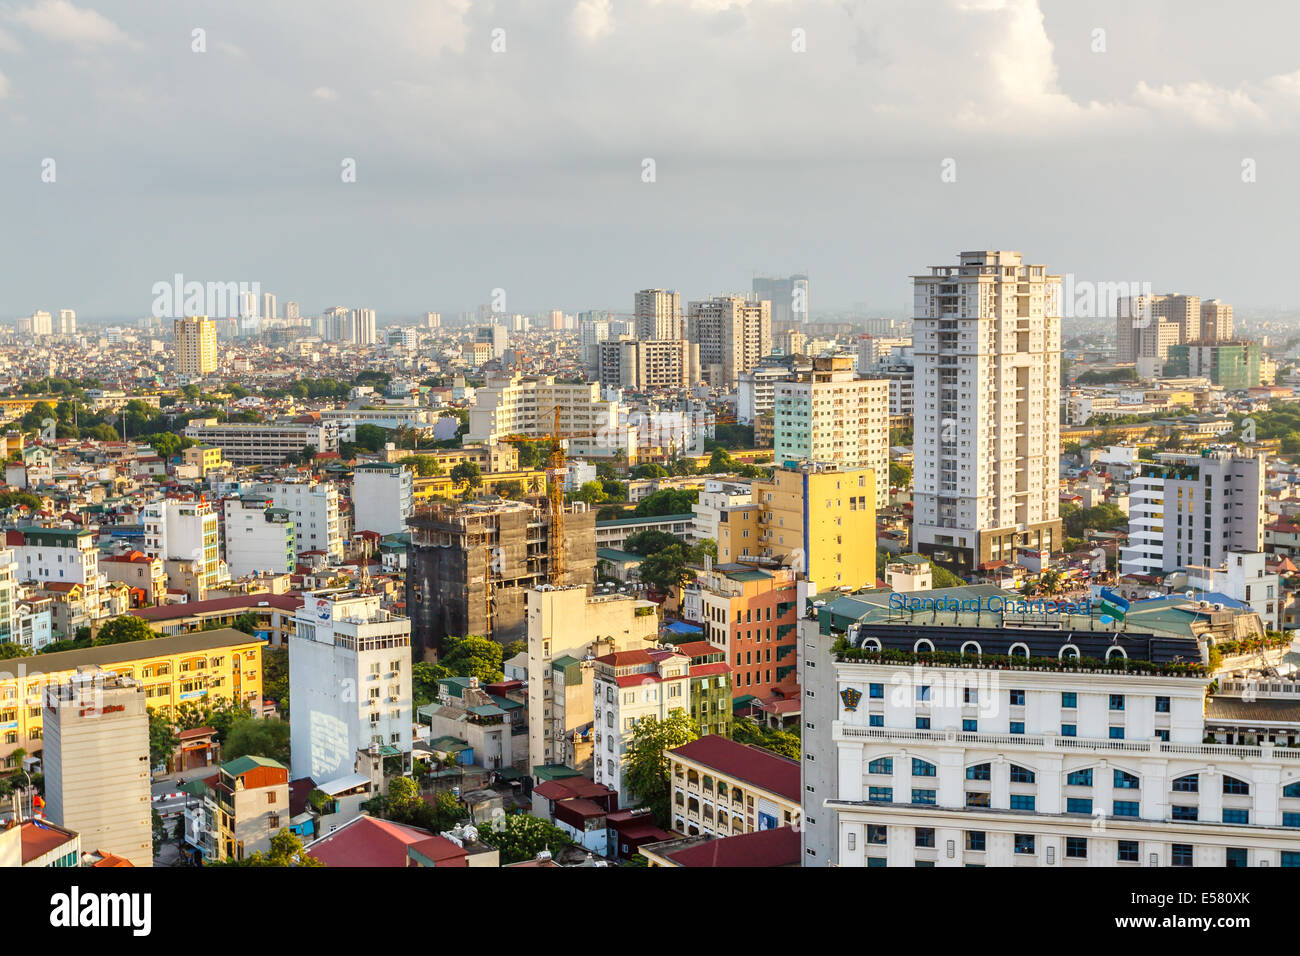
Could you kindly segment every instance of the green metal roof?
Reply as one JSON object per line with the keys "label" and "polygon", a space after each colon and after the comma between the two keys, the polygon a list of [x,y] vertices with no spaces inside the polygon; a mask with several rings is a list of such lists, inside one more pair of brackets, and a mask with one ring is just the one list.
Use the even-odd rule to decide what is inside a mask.
{"label": "green metal roof", "polygon": [[284,765],[270,758],[250,755],[236,758],[221,765],[220,770],[225,773],[238,777],[257,767],[267,767],[288,770]]}
{"label": "green metal roof", "polygon": [[550,764],[533,766],[533,775],[542,781],[560,780],[582,775],[579,771],[562,765]]}
{"label": "green metal roof", "polygon": [[644,560],[645,556],[632,552],[620,549],[610,548],[598,548],[596,552],[598,558],[610,561],[624,563],[638,563]]}
{"label": "green metal roof", "polygon": [[471,749],[469,744],[465,741],[459,738],[452,736],[443,736],[434,739],[428,742],[430,749],[447,753],[458,753],[462,751]]}
{"label": "green metal roof", "polygon": [[654,516],[647,516],[617,519],[596,522],[596,527],[599,528],[648,523],[665,523],[689,521],[693,521],[694,513],[677,514]]}

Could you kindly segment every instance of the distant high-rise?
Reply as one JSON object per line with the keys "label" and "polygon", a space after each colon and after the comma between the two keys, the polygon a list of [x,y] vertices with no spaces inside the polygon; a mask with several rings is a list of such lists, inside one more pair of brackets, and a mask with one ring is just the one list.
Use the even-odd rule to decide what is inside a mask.
{"label": "distant high-rise", "polygon": [[354,343],[361,345],[372,345],[377,342],[376,325],[376,314],[375,310],[367,308],[356,309],[354,324]]}
{"label": "distant high-rise", "polygon": [[296,301],[291,300],[286,302],[285,309],[285,319],[289,321],[298,321],[301,317],[300,304]]}
{"label": "distant high-rise", "polygon": [[1230,341],[1234,338],[1234,318],[1233,307],[1216,299],[1202,301],[1200,316],[1200,338],[1201,342]]}
{"label": "distant high-rise", "polygon": [[261,315],[263,319],[277,319],[277,297],[272,293],[263,293],[262,300],[262,311]]}
{"label": "distant high-rise", "polygon": [[193,378],[201,378],[217,369],[216,324],[206,317],[188,317],[174,321],[174,347],[176,355],[176,370],[181,375]]}
{"label": "distant high-rise", "polygon": [[642,340],[658,340],[679,339],[683,338],[683,322],[680,295],[675,291],[659,289],[637,291],[634,302],[635,336]]}
{"label": "distant high-rise", "polygon": [[687,326],[687,337],[698,345],[700,377],[712,387],[734,389],[739,373],[751,369],[772,350],[771,305],[768,301],[751,301],[739,296],[723,296],[690,303]]}
{"label": "distant high-rise", "polygon": [[913,544],[918,551],[969,572],[985,562],[1014,559],[1018,546],[1051,551],[1061,546],[1059,508],[1060,277],[1048,275],[1044,265],[1024,265],[1018,251],[962,251],[957,266],[933,266],[930,275],[914,275],[915,455]]}
{"label": "distant high-rise", "polygon": [[774,323],[808,322],[808,276],[800,274],[790,276],[781,278],[755,277],[751,288],[756,299],[771,301],[771,316]]}
{"label": "distant high-rise", "polygon": [[[1216,299],[1203,300],[1199,297],[1180,294],[1144,295],[1123,298],[1118,301],[1117,326],[1117,362],[1134,362],[1142,358],[1165,358],[1168,346],[1201,342],[1231,341],[1234,337],[1233,307]],[[1166,325],[1176,328],[1177,338],[1167,329],[1151,330]]]}
{"label": "distant high-rise", "polygon": [[43,310],[34,311],[30,320],[31,324],[30,329],[32,335],[38,337],[51,335],[53,332],[53,321],[50,313]]}
{"label": "distant high-rise", "polygon": [[66,309],[61,309],[58,314],[54,330],[56,334],[65,335],[75,335],[77,330],[76,313],[74,310]]}
{"label": "distant high-rise", "polygon": [[425,312],[423,318],[424,327],[430,329],[439,328],[441,325],[441,318],[440,313],[434,312]]}

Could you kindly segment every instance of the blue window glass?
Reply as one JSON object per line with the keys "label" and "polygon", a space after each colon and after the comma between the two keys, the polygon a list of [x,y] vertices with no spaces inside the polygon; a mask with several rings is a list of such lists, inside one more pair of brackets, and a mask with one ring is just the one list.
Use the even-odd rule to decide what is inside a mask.
{"label": "blue window glass", "polygon": [[1249,811],[1245,809],[1225,808],[1223,811],[1223,823],[1228,824],[1249,824]]}
{"label": "blue window glass", "polygon": [[1113,815],[1119,817],[1138,817],[1140,805],[1137,801],[1121,801],[1115,800],[1113,806]]}
{"label": "blue window glass", "polygon": [[871,824],[867,824],[867,843],[874,845],[883,845],[887,844],[887,829],[886,825]]}
{"label": "blue window glass", "polygon": [[1155,736],[1160,740],[1164,742],[1170,742],[1170,731],[1166,729],[1157,729],[1155,732]]}
{"label": "blue window glass", "polygon": [[1248,851],[1244,848],[1233,848],[1229,847],[1226,852],[1226,866],[1229,868],[1244,868],[1248,867]]}
{"label": "blue window glass", "polygon": [[932,828],[923,828],[919,827],[914,829],[914,846],[922,848],[935,848],[935,830]]}
{"label": "blue window glass", "polygon": [[1066,813],[1091,815],[1093,802],[1090,798],[1067,798]]}
{"label": "blue window glass", "polygon": [[1033,795],[1021,794],[1012,794],[1010,797],[1010,809],[1024,811],[1033,811],[1035,808],[1035,798]]}
{"label": "blue window glass", "polygon": [[884,714],[869,714],[869,726],[874,727],[884,727]]}
{"label": "blue window glass", "polygon": [[1077,737],[1077,725],[1073,724],[1061,724],[1061,737]]}
{"label": "blue window glass", "polygon": [[1283,788],[1282,796],[1289,798],[1300,798],[1300,781],[1290,784]]}
{"label": "blue window glass", "polygon": [[893,790],[889,787],[869,787],[869,802],[891,803]]}
{"label": "blue window glass", "polygon": [[1171,807],[1172,819],[1176,821],[1191,822],[1197,821],[1198,817],[1198,807],[1175,805]]}
{"label": "blue window glass", "polygon": [[1248,795],[1250,791],[1249,785],[1246,781],[1225,775],[1223,782],[1223,793],[1235,795]]}
{"label": "blue window glass", "polygon": [[975,719],[962,719],[962,728],[963,732],[978,732],[978,721]]}
{"label": "blue window glass", "polygon": [[1170,698],[1166,696],[1157,696],[1155,699],[1155,711],[1158,713],[1170,713]]}
{"label": "blue window glass", "polygon": [[1139,777],[1117,769],[1113,773],[1113,787],[1116,789],[1139,789],[1140,785]]}
{"label": "blue window glass", "polygon": [[1074,786],[1092,787],[1093,783],[1092,768],[1081,770],[1072,772],[1067,775],[1067,785]]}
{"label": "blue window glass", "polygon": [[931,700],[931,687],[927,685],[920,685],[916,687],[916,700],[918,701],[927,702]]}
{"label": "blue window glass", "polygon": [[886,859],[882,857],[868,857],[867,862],[867,868],[880,867],[887,867]]}
{"label": "blue window glass", "polygon": [[969,766],[966,769],[966,779],[971,780],[979,780],[986,781],[991,780],[991,764],[986,763]]}
{"label": "blue window glass", "polygon": [[1172,844],[1171,865],[1175,867],[1189,867],[1193,866],[1193,849],[1192,845],[1184,844]]}
{"label": "blue window glass", "polygon": [[1111,694],[1109,697],[1109,709],[1113,711],[1121,711],[1125,709],[1124,702],[1124,695],[1118,694]]}
{"label": "blue window glass", "polygon": [[965,849],[969,851],[978,852],[984,852],[986,845],[986,836],[984,831],[965,831]]}
{"label": "blue window glass", "polygon": [[1199,789],[1199,778],[1197,774],[1192,774],[1173,779],[1172,788],[1173,792],[1181,792],[1196,793]]}
{"label": "blue window glass", "polygon": [[916,729],[921,730],[929,730],[931,725],[930,718],[928,717],[917,717],[915,721]]}
{"label": "blue window glass", "polygon": [[1013,764],[1010,768],[1010,781],[1014,783],[1035,783],[1035,776],[1033,772],[1027,768]]}
{"label": "blue window glass", "polygon": [[933,764],[913,757],[912,764],[912,776],[934,777],[937,773],[937,767]]}
{"label": "blue window glass", "polygon": [[1077,694],[1074,692],[1062,692],[1061,697],[1061,704],[1062,708],[1077,708]]}
{"label": "blue window glass", "polygon": [[1109,727],[1109,739],[1124,739],[1125,731],[1123,727]]}
{"label": "blue window glass", "polygon": [[880,758],[870,761],[868,767],[868,773],[875,774],[883,774],[887,775],[892,774],[892,758]]}
{"label": "blue window glass", "polygon": [[923,805],[936,805],[937,791],[930,789],[912,789],[912,803]]}
{"label": "blue window glass", "polygon": [[1130,840],[1119,840],[1118,846],[1117,858],[1119,862],[1140,862],[1139,847],[1139,842]]}
{"label": "blue window glass", "polygon": [[1065,854],[1066,858],[1081,859],[1087,859],[1087,839],[1079,837],[1067,837],[1066,841]]}
{"label": "blue window glass", "polygon": [[1010,721],[1009,733],[1023,735],[1025,732],[1025,724],[1021,721]]}
{"label": "blue window glass", "polygon": [[883,683],[871,683],[869,686],[869,697],[873,699],[884,699],[884,688]]}
{"label": "blue window glass", "polygon": [[1300,827],[1300,813],[1294,812],[1284,812],[1282,815],[1282,822],[1284,827]]}
{"label": "blue window glass", "polygon": [[1294,851],[1282,851],[1281,856],[1281,866],[1286,867],[1300,867],[1300,852]]}
{"label": "blue window glass", "polygon": [[929,860],[916,860],[914,864],[914,868],[932,868],[936,867],[935,861]]}
{"label": "blue window glass", "polygon": [[978,704],[978,688],[963,688],[963,700],[964,704]]}
{"label": "blue window glass", "polygon": [[1031,855],[1035,853],[1035,836],[1027,834],[1014,834],[1014,852],[1017,854],[1026,854]]}
{"label": "blue window glass", "polygon": [[1019,690],[1014,689],[1009,691],[1009,700],[1011,706],[1025,706],[1025,692],[1023,689]]}

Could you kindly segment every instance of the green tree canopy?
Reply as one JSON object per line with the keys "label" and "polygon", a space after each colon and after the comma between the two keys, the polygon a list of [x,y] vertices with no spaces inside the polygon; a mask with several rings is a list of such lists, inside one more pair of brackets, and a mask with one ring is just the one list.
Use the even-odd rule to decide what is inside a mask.
{"label": "green tree canopy", "polygon": [[465,637],[448,636],[445,640],[439,662],[453,676],[476,677],[483,683],[495,683],[503,678],[502,657],[502,645],[493,640],[477,635],[470,635]]}
{"label": "green tree canopy", "polygon": [[690,715],[684,709],[675,709],[663,721],[651,715],[638,720],[632,732],[632,740],[625,757],[626,775],[626,787],[641,805],[651,809],[660,826],[667,827],[670,817],[670,792],[669,765],[666,752],[698,738]]}
{"label": "green tree canopy", "polygon": [[271,718],[246,717],[235,721],[229,726],[222,755],[228,760],[247,755],[268,757],[286,765],[290,764],[290,727],[287,721]]}
{"label": "green tree canopy", "polygon": [[689,513],[698,500],[699,490],[664,489],[648,496],[637,503],[634,514],[638,517],[649,517]]}
{"label": "green tree canopy", "polygon": [[103,625],[95,636],[94,642],[95,646],[112,645],[156,638],[162,636],[150,628],[143,619],[127,614],[111,619]]}
{"label": "green tree canopy", "polygon": [[519,813],[505,816],[489,823],[481,832],[481,840],[499,851],[500,863],[504,865],[532,860],[543,850],[547,850],[553,855],[572,841],[566,833],[548,822],[532,815]]}

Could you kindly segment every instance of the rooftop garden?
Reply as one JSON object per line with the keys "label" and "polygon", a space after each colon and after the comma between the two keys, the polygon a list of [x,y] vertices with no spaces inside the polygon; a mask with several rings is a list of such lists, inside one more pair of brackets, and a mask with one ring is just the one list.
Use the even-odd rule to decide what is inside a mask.
{"label": "rooftop garden", "polygon": [[1065,659],[987,654],[979,655],[948,651],[927,651],[917,652],[885,648],[880,650],[868,647],[851,647],[845,638],[840,638],[833,645],[832,652],[837,661],[882,664],[892,663],[921,666],[1091,673],[1118,673],[1175,677],[1207,678],[1210,670],[1201,662],[1175,662],[1158,664],[1153,662],[1114,657],[1108,661],[1091,658],[1069,657]]}

